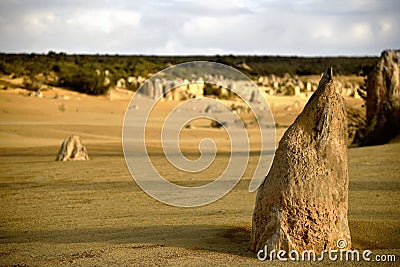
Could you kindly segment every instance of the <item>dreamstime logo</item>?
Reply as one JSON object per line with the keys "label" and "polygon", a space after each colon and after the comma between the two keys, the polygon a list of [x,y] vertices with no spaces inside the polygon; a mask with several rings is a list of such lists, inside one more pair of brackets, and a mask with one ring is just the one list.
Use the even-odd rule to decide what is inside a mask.
{"label": "dreamstime logo", "polygon": [[[193,120],[207,118],[215,121],[225,129],[230,141],[230,156],[228,165],[222,174],[215,180],[205,185],[193,187],[181,186],[170,182],[162,176],[152,163],[146,145],[146,129],[150,115],[157,104],[164,97],[179,89],[189,88],[190,83],[216,85],[235,94],[243,100],[254,116],[261,136],[260,152],[257,166],[249,186],[249,192],[253,192],[259,187],[271,166],[275,149],[275,125],[271,111],[261,92],[257,87],[246,75],[231,67],[218,63],[198,61],[181,64],[167,68],[154,75],[141,86],[132,98],[125,115],[123,130],[123,147],[125,160],[131,174],[137,183],[147,194],[160,201],[170,205],[184,207],[192,207],[205,205],[217,200],[232,190],[242,177],[248,165],[250,148],[247,130],[240,116],[235,112],[231,106],[222,101],[207,97],[193,98],[182,102],[166,116],[161,131],[161,143],[164,154],[170,163],[181,171],[195,173],[211,168],[217,154],[217,145],[211,138],[204,138],[199,144],[200,157],[195,160],[188,159],[182,152],[179,145],[180,134],[185,125]],[[202,76],[204,80],[198,78]]]}
{"label": "dreamstime logo", "polygon": [[278,250],[272,249],[270,252],[266,244],[263,249],[259,250],[257,254],[257,258],[261,261],[265,261],[268,259],[271,261],[275,260],[284,261],[323,261],[327,259],[331,261],[361,261],[359,260],[370,262],[396,262],[396,255],[392,254],[378,254],[374,255],[372,251],[368,250],[361,251],[357,250],[352,250],[346,247],[348,246],[347,240],[343,239],[338,239],[336,243],[337,249],[333,249],[323,250],[318,254],[313,250],[303,250],[301,253],[296,250],[291,250],[288,252],[284,250]]}

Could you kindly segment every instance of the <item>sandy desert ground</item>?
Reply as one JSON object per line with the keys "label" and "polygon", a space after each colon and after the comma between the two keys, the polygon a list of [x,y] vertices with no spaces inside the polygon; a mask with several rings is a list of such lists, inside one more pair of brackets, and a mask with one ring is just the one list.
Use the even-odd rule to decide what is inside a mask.
{"label": "sandy desert ground", "polygon": [[[250,238],[251,220],[256,193],[249,193],[247,189],[258,158],[257,151],[257,132],[249,129],[253,152],[245,175],[236,187],[222,199],[208,205],[196,208],[179,208],[163,204],[153,199],[140,189],[131,176],[126,166],[122,150],[121,139],[124,114],[131,95],[113,90],[113,101],[104,96],[98,97],[88,96],[59,89],[44,91],[44,98],[28,97],[25,91],[17,89],[0,91],[0,266],[7,266],[145,266],[158,265],[205,266],[288,265],[280,262],[260,262],[253,253],[247,251]],[[352,238],[353,249],[372,250],[374,254],[396,255],[397,262],[379,264],[396,266],[400,259],[400,143],[392,143],[387,145],[349,149],[349,222]],[[174,182],[189,185],[206,183],[224,169],[228,155],[220,152],[209,173],[193,176],[180,172],[167,165],[156,140],[148,145],[152,163],[162,168],[163,173]],[[278,140],[308,100],[304,97],[283,97],[275,96],[268,99],[276,121],[281,126],[277,130]],[[73,133],[79,134],[89,153],[91,160],[80,162],[54,162],[55,158],[62,140]],[[182,138],[186,153],[196,156],[197,150],[189,145],[196,139],[208,136],[225,140],[224,130],[206,128],[200,121],[198,127],[183,130]],[[160,127],[162,119],[174,103],[162,101],[152,127]],[[348,262],[347,265],[361,265],[378,264],[374,262]],[[344,264],[325,260],[320,266]],[[361,100],[351,100],[352,105],[361,105]],[[157,138],[157,132],[155,128],[150,138]],[[303,267],[304,262],[290,264]],[[222,151],[226,144],[222,142]]]}

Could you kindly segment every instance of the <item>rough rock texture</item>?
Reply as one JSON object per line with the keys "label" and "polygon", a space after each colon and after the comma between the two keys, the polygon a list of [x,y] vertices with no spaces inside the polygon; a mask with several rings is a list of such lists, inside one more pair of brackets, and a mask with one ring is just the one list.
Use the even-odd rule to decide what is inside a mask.
{"label": "rough rock texture", "polygon": [[64,140],[56,157],[56,161],[60,161],[79,160],[89,160],[89,158],[86,147],[84,147],[81,143],[80,137],[74,134]]}
{"label": "rough rock texture", "polygon": [[381,56],[373,70],[368,76],[367,85],[367,100],[366,104],[367,108],[367,144],[369,145],[386,143],[400,134],[400,73],[399,69],[400,55],[400,50],[387,50],[382,52]]}
{"label": "rough rock texture", "polygon": [[346,109],[347,113],[348,129],[348,147],[362,145],[364,141],[366,132],[366,125],[365,110],[364,112],[361,110],[353,107],[349,105],[347,105]]}
{"label": "rough rock texture", "polygon": [[344,99],[335,92],[332,76],[332,69],[328,68],[321,79],[318,88],[294,123],[290,126],[280,141],[271,169],[258,191],[253,217],[250,249],[256,252],[263,248],[267,245],[269,252],[273,249],[289,251],[295,249],[299,252],[312,249],[317,253],[325,249],[337,249],[337,240],[346,239],[348,249],[351,243],[347,217],[348,203],[348,183],[347,140],[347,123],[345,103]]}

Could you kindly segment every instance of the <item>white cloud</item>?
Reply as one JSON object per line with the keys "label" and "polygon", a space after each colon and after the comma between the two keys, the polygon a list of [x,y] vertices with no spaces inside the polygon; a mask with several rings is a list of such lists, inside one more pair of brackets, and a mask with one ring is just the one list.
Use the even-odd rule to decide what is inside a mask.
{"label": "white cloud", "polygon": [[392,28],[392,24],[389,22],[384,21],[380,22],[380,33],[382,34],[389,33]]}
{"label": "white cloud", "polygon": [[191,38],[202,41],[200,43],[212,42],[216,39],[220,39],[222,41],[230,41],[230,39],[235,38],[238,29],[245,25],[243,17],[239,16],[225,17],[224,18],[204,16],[197,17],[191,18],[183,24],[182,31],[182,36],[188,40]]}
{"label": "white cloud", "polygon": [[373,37],[374,33],[373,33],[372,29],[368,23],[364,22],[362,23],[357,23],[352,25],[351,28],[351,34],[355,40],[361,42],[366,41],[370,41]]}
{"label": "white cloud", "polygon": [[131,28],[139,26],[140,22],[141,14],[137,12],[124,10],[105,10],[102,9],[98,10],[90,10],[78,11],[73,14],[66,21],[67,24],[78,29],[83,30],[88,32],[101,33],[111,33],[119,29],[124,27]]}
{"label": "white cloud", "polygon": [[47,0],[23,2],[12,1],[0,2],[0,51],[11,52],[47,52],[49,48],[56,51],[96,53],[163,54],[270,54],[325,55],[350,55],[379,54],[384,48],[398,48],[400,41],[399,17],[400,1],[394,0],[338,0],[333,2],[318,0],[263,0],[217,1],[213,0],[193,1],[174,0],[170,1],[155,0],[151,1],[118,1],[96,0],[83,1],[73,0],[64,2]]}
{"label": "white cloud", "polygon": [[335,34],[333,30],[331,25],[327,24],[318,24],[320,25],[315,25],[316,28],[312,34],[312,38],[317,40],[318,39],[324,39],[329,41],[333,41],[333,38],[335,38]]}
{"label": "white cloud", "polygon": [[52,24],[55,20],[55,16],[54,16],[53,12],[45,11],[39,11],[39,12],[24,14],[22,18],[23,24],[24,25],[23,29],[25,33],[34,35],[41,34],[47,30]]}

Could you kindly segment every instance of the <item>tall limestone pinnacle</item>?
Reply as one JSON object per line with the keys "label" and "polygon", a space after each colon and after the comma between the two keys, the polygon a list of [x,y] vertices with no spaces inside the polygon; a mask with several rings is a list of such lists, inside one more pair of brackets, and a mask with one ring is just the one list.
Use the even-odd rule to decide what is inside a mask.
{"label": "tall limestone pinnacle", "polygon": [[332,68],[328,68],[321,79],[317,90],[310,99],[302,112],[284,134],[280,142],[270,171],[258,191],[253,217],[250,249],[256,252],[267,247],[269,251],[274,250],[296,251],[313,250],[318,253],[324,250],[338,249],[337,244],[338,240],[347,244],[345,248],[350,248],[351,243],[347,217],[348,205],[348,172],[347,149],[347,124],[345,102],[343,98],[335,92]]}
{"label": "tall limestone pinnacle", "polygon": [[367,139],[365,144],[370,145],[382,144],[386,143],[400,134],[400,50],[384,50],[381,55],[373,70],[368,76],[367,85],[366,113],[367,117]]}

